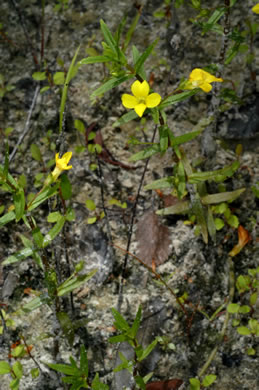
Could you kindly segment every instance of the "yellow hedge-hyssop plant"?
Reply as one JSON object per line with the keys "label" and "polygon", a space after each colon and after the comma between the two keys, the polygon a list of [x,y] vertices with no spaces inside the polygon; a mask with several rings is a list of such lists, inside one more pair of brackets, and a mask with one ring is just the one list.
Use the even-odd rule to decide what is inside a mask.
{"label": "yellow hedge-hyssop plant", "polygon": [[203,70],[198,68],[195,68],[190,74],[189,79],[185,85],[185,89],[191,89],[200,88],[206,93],[210,92],[212,88],[211,83],[216,82],[223,82],[223,78],[218,78]]}
{"label": "yellow hedge-hyssop plant", "polygon": [[131,109],[133,108],[139,117],[142,117],[146,108],[153,108],[159,105],[161,100],[161,96],[157,93],[153,93],[149,94],[150,89],[149,84],[145,80],[141,82],[137,80],[132,84],[131,89],[133,96],[128,94],[122,94],[122,103],[124,107]]}
{"label": "yellow hedge-hyssop plant", "polygon": [[257,3],[252,9],[253,12],[257,14],[259,14],[259,3]]}

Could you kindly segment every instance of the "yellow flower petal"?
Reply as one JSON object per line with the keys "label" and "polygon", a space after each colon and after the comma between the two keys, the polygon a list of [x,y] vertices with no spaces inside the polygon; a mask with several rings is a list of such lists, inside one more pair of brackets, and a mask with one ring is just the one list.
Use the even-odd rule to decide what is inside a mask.
{"label": "yellow flower petal", "polygon": [[129,108],[134,108],[138,103],[137,98],[133,96],[128,94],[123,94],[122,97],[122,103],[124,107]]}
{"label": "yellow flower petal", "polygon": [[199,87],[200,88],[205,92],[207,93],[211,91],[212,87],[209,83],[202,83],[204,84],[200,84]]}
{"label": "yellow flower petal", "polygon": [[145,104],[141,103],[139,104],[138,104],[134,107],[135,111],[139,117],[142,117],[145,110],[147,106]]}
{"label": "yellow flower petal", "polygon": [[195,69],[194,69],[191,73],[189,77],[190,82],[197,81],[202,81],[203,79],[202,74],[202,70],[198,68],[197,68]]}
{"label": "yellow flower petal", "polygon": [[61,157],[63,158],[59,158],[59,153],[57,153],[55,157],[56,163],[56,167],[61,170],[68,170],[72,168],[72,165],[68,166],[67,164],[68,164],[72,156],[72,152],[67,152]]}
{"label": "yellow flower petal", "polygon": [[141,82],[137,80],[132,84],[131,88],[133,95],[137,98],[145,98],[148,96],[149,92],[149,84],[144,80],[141,84]]}
{"label": "yellow flower petal", "polygon": [[257,14],[259,14],[259,3],[257,3],[252,9],[253,12]]}
{"label": "yellow flower petal", "polygon": [[153,93],[149,95],[148,95],[146,99],[146,105],[148,108],[152,108],[157,106],[159,105],[161,100],[161,96],[157,93]]}

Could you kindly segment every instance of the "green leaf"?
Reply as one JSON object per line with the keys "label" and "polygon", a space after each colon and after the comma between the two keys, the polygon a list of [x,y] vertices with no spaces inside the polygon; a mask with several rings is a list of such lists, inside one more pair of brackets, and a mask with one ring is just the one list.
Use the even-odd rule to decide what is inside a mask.
{"label": "green leaf", "polygon": [[214,220],[215,226],[217,231],[221,230],[225,225],[224,221],[220,218],[215,218]]}
{"label": "green leaf", "polygon": [[2,262],[2,265],[6,266],[7,265],[13,264],[13,263],[21,261],[30,256],[32,256],[33,252],[33,250],[29,248],[24,248],[15,254],[10,256]]}
{"label": "green leaf", "polygon": [[210,17],[207,22],[203,24],[203,28],[202,33],[204,34],[213,28],[218,21],[224,14],[226,11],[224,7],[218,7],[213,13]]}
{"label": "green leaf", "polygon": [[214,243],[216,242],[216,227],[212,212],[211,208],[209,206],[208,208],[207,221],[208,231],[210,236]]}
{"label": "green leaf", "polygon": [[254,335],[255,333],[255,336],[259,336],[259,322],[255,319],[250,318],[248,323],[251,330]]}
{"label": "green leaf", "polygon": [[[137,48],[133,44],[132,48],[132,52],[133,62],[134,66],[135,66],[137,62],[141,55]],[[142,65],[139,70],[138,73],[139,76],[144,80],[146,80],[147,79],[146,74],[144,67],[144,65]]]}
{"label": "green leaf", "polygon": [[142,12],[138,11],[133,20],[126,34],[125,40],[124,40],[123,44],[123,48],[124,52],[125,52],[131,40],[134,33],[140,17],[141,13]]}
{"label": "green leaf", "polygon": [[82,134],[85,134],[85,129],[86,131],[84,123],[81,120],[77,119],[74,121],[74,125],[77,130]]}
{"label": "green leaf", "polygon": [[114,58],[103,55],[98,55],[100,56],[91,56],[83,59],[78,62],[78,63],[80,66],[84,64],[102,63],[107,62],[114,61]]}
{"label": "green leaf", "polygon": [[208,387],[209,386],[213,383],[214,383],[217,377],[216,375],[211,374],[206,376],[205,376],[204,380],[203,378],[202,384],[204,387]]}
{"label": "green leaf", "polygon": [[79,376],[80,374],[80,370],[77,368],[69,366],[71,365],[60,364],[56,364],[44,362],[43,363],[52,369],[61,373],[66,374],[64,375]]}
{"label": "green leaf", "polygon": [[44,293],[43,295],[43,293],[39,296],[34,298],[29,302],[21,307],[24,312],[31,312],[37,309],[42,305],[45,304],[50,303],[50,299],[48,295]]}
{"label": "green leaf", "polygon": [[65,81],[65,73],[63,72],[56,72],[53,77],[54,84],[57,85],[64,85]]}
{"label": "green leaf", "polygon": [[153,181],[153,182],[145,186],[144,185],[144,190],[159,189],[172,188],[174,183],[173,178],[172,176],[169,176],[167,177]]}
{"label": "green leaf", "polygon": [[111,310],[114,318],[115,320],[114,326],[119,330],[122,331],[128,331],[130,328],[129,324],[127,322],[123,317],[116,309],[112,308]]}
{"label": "green leaf", "polygon": [[247,188],[242,188],[237,190],[229,192],[223,192],[215,194],[207,195],[202,197],[201,200],[204,205],[215,204],[229,201],[231,202],[233,201],[241,195],[246,189]]}
{"label": "green leaf", "polygon": [[21,188],[18,192],[13,195],[14,204],[15,206],[16,222],[18,222],[22,217],[24,213],[25,205],[25,201],[24,190],[22,189]]}
{"label": "green leaf", "polygon": [[60,311],[58,312],[57,313],[57,317],[60,324],[62,330],[70,346],[71,347],[72,347],[74,340],[75,333],[74,330],[73,324],[70,319],[67,313]]}
{"label": "green leaf", "polygon": [[120,77],[114,77],[109,80],[102,85],[96,90],[91,94],[91,98],[93,98],[101,95],[117,86],[126,81],[134,77],[133,73],[132,75],[128,75]]}
{"label": "green leaf", "polygon": [[241,335],[250,335],[251,333],[250,329],[246,328],[248,327],[242,326],[237,328],[237,332]]}
{"label": "green leaf", "polygon": [[45,235],[43,242],[43,248],[44,248],[49,245],[51,241],[53,241],[55,237],[59,234],[63,227],[66,220],[67,219],[63,216],[61,216],[59,220],[56,223],[53,228],[49,231],[47,235]]}
{"label": "green leaf", "polygon": [[189,378],[190,386],[190,390],[200,390],[200,383],[199,379],[195,378],[191,378],[190,380]]}
{"label": "green leaf", "polygon": [[88,376],[88,364],[87,353],[83,344],[80,349],[80,369],[83,374],[84,374],[87,379]]}
{"label": "green leaf", "polygon": [[19,383],[21,381],[17,378],[15,379],[13,379],[9,384],[9,386],[11,390],[19,390]]}
{"label": "green leaf", "polygon": [[258,293],[256,292],[254,293],[250,296],[250,301],[249,299],[250,305],[253,305],[251,306],[255,305],[258,297]]}
{"label": "green leaf", "polygon": [[252,348],[248,348],[246,351],[246,353],[250,356],[254,356],[256,353],[255,349],[251,347]]}
{"label": "green leaf", "polygon": [[232,314],[237,313],[238,313],[240,309],[240,305],[235,303],[232,303],[227,306],[227,311]]}
{"label": "green leaf", "polygon": [[36,144],[31,144],[30,149],[32,157],[37,161],[40,162],[42,161],[42,156],[41,152],[39,148]]}
{"label": "green leaf", "polygon": [[47,77],[45,72],[35,72],[32,74],[32,78],[37,81],[41,81],[46,79]]}
{"label": "green leaf", "polygon": [[125,114],[120,118],[114,122],[112,126],[114,127],[118,127],[123,124],[128,122],[137,118],[139,118],[135,111],[133,109]]}
{"label": "green leaf", "polygon": [[87,274],[83,275],[73,276],[73,275],[60,285],[57,287],[58,296],[62,296],[73,291],[75,289],[79,287],[87,281],[94,276],[98,269],[95,269],[93,270]]}
{"label": "green leaf", "polygon": [[141,356],[138,360],[138,361],[142,361],[143,360],[150,354],[157,344],[157,339],[156,339],[148,345],[143,351],[142,355]]}
{"label": "green leaf", "polygon": [[60,106],[59,115],[60,113],[59,124],[59,131],[61,134],[62,130],[63,122],[63,118],[65,110],[65,106],[66,102],[68,89],[69,83],[72,78],[73,75],[75,62],[79,52],[80,46],[79,46],[76,51],[69,68],[64,85],[62,93],[61,101]]}
{"label": "green leaf", "polygon": [[158,42],[159,39],[156,39],[145,51],[138,59],[135,65],[135,73],[138,74],[138,73],[141,69],[144,63],[151,53]]}
{"label": "green leaf", "polygon": [[251,308],[247,305],[242,305],[240,308],[239,313],[244,314],[246,314],[250,312],[251,310]]}
{"label": "green leaf", "polygon": [[206,244],[208,243],[208,233],[206,219],[205,212],[200,200],[200,199],[197,193],[196,195],[196,199],[192,202],[191,208],[191,212],[196,216],[197,220],[197,224],[199,225],[203,239]]}
{"label": "green leaf", "polygon": [[2,375],[10,373],[12,369],[8,362],[2,361],[0,361],[0,375]]}
{"label": "green leaf", "polygon": [[72,195],[72,186],[67,174],[65,173],[64,172],[61,176],[60,189],[61,187],[61,193],[64,200],[68,200],[71,199]]}
{"label": "green leaf", "polygon": [[62,219],[62,216],[60,212],[58,211],[54,212],[53,212],[48,215],[47,220],[49,223],[53,223],[57,222],[61,217]]}
{"label": "green leaf", "polygon": [[133,338],[135,338],[140,325],[142,313],[142,309],[141,306],[140,306],[137,313],[132,326],[130,330],[131,331],[127,333]]}
{"label": "green leaf", "polygon": [[159,129],[160,145],[160,149],[162,153],[167,151],[168,147],[168,140],[169,136],[168,133],[168,126],[166,125],[164,126],[160,126]]}
{"label": "green leaf", "polygon": [[136,161],[144,159],[149,158],[153,155],[160,152],[160,146],[159,144],[155,144],[151,146],[146,148],[143,150],[135,154],[130,157],[129,161]]}
{"label": "green leaf", "polygon": [[232,176],[239,167],[240,165],[239,161],[235,161],[234,163],[221,169],[213,171],[201,172],[194,173],[190,175],[188,179],[189,183],[193,184],[208,180],[211,180],[218,181],[219,179],[223,181],[227,178]]}
{"label": "green leaf", "polygon": [[59,186],[59,183],[58,183],[52,187],[47,187],[28,205],[28,211],[31,211],[37,207],[51,197],[57,193],[57,190]]}
{"label": "green leaf", "polygon": [[109,390],[109,386],[100,382],[99,379],[99,375],[97,372],[96,374],[93,381],[92,380],[91,388],[92,386],[92,390]]}
{"label": "green leaf", "polygon": [[125,341],[129,340],[128,339],[128,336],[127,336],[123,334],[115,336],[113,336],[109,338],[109,342],[112,343],[119,343]]}
{"label": "green leaf", "polygon": [[116,55],[118,55],[118,46],[112,34],[108,28],[108,27],[102,19],[100,21],[101,32],[102,31],[104,38],[107,44]]}
{"label": "green leaf", "polygon": [[30,372],[33,379],[37,379],[35,378],[39,377],[40,372],[38,367],[36,368],[32,368]]}
{"label": "green leaf", "polygon": [[185,100],[194,95],[199,91],[195,89],[196,90],[191,90],[175,94],[168,97],[163,100],[162,101],[158,107],[159,110],[161,110],[171,105],[173,105],[180,102]]}
{"label": "green leaf", "polygon": [[13,365],[12,369],[14,373],[18,379],[21,379],[23,375],[23,367],[21,363],[19,362],[21,361],[16,361]]}
{"label": "green leaf", "polygon": [[3,215],[0,219],[0,227],[5,225],[6,224],[16,219],[14,218],[16,217],[14,212],[12,211],[9,212]]}
{"label": "green leaf", "polygon": [[93,224],[97,221],[97,217],[91,217],[87,219],[87,224]]}
{"label": "green leaf", "polygon": [[231,227],[236,228],[238,228],[239,224],[239,220],[238,220],[237,216],[236,216],[232,214],[231,214],[229,218],[228,217],[227,222]]}
{"label": "green leaf", "polygon": [[181,201],[179,202],[178,202],[174,205],[160,210],[156,211],[156,214],[161,215],[181,214],[185,214],[189,212],[190,210],[190,202],[188,201]]}
{"label": "green leaf", "polygon": [[96,206],[93,200],[89,199],[88,198],[85,202],[85,204],[88,210],[93,211],[96,209]]}

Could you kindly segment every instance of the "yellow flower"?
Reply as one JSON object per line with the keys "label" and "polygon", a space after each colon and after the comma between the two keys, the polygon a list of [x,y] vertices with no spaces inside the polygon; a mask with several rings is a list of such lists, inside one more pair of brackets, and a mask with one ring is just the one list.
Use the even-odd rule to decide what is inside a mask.
{"label": "yellow flower", "polygon": [[55,158],[56,162],[56,166],[53,171],[52,174],[53,180],[56,181],[59,176],[62,172],[64,170],[68,170],[72,168],[72,165],[68,166],[68,164],[72,156],[72,152],[66,152],[60,159],[59,157],[59,153],[56,154]]}
{"label": "yellow flower", "polygon": [[131,89],[133,96],[128,94],[122,94],[122,103],[124,107],[132,109],[132,107],[140,118],[146,109],[147,108],[153,108],[159,105],[161,100],[161,96],[157,93],[153,93],[149,94],[150,89],[149,84],[145,80],[141,82],[137,80],[132,84]]}
{"label": "yellow flower", "polygon": [[259,14],[259,3],[257,3],[252,9],[253,12],[257,14]]}
{"label": "yellow flower", "polygon": [[205,92],[207,93],[211,91],[212,87],[210,84],[213,82],[223,82],[223,78],[217,78],[209,73],[201,69],[197,68],[190,73],[189,79],[185,86],[185,89],[191,89],[200,88]]}

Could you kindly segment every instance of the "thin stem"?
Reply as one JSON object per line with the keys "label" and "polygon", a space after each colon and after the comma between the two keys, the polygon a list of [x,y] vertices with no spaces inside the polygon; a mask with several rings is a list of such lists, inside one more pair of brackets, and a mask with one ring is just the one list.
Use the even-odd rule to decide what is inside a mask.
{"label": "thin stem", "polygon": [[[126,272],[128,259],[130,245],[131,245],[132,234],[133,232],[133,227],[136,214],[137,207],[140,195],[140,193],[144,180],[150,158],[148,158],[145,163],[145,164],[140,181],[135,201],[132,209],[131,220],[130,224],[128,237],[127,246],[125,253],[124,262],[121,277],[119,289],[119,293],[118,300],[117,309],[120,313],[121,303],[122,305],[123,287],[123,279],[125,279]],[[157,127],[158,126],[155,126],[151,142],[153,143],[156,135]]]}
{"label": "thin stem", "polygon": [[[210,354],[207,360],[197,375],[201,378],[205,373],[214,359],[220,345],[223,340],[226,333],[230,317],[230,313],[226,310],[226,314],[222,329],[219,335],[218,343],[217,344]],[[234,297],[235,287],[235,278],[234,267],[232,259],[229,255],[227,260],[228,264],[229,272],[229,295],[228,304],[232,303]]]}

